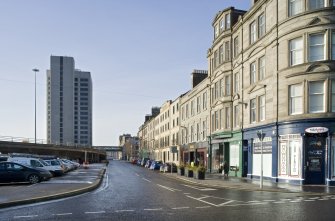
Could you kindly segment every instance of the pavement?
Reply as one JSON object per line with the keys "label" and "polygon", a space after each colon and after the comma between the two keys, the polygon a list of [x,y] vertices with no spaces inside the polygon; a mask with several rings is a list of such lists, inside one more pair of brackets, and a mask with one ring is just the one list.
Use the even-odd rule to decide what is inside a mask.
{"label": "pavement", "polygon": [[263,188],[260,188],[260,181],[246,178],[236,177],[225,177],[221,174],[212,174],[206,173],[204,180],[196,179],[192,177],[188,177],[177,175],[177,173],[162,173],[166,176],[176,179],[182,180],[186,182],[212,187],[218,188],[233,189],[249,191],[261,191],[272,192],[295,193],[300,193],[304,195],[331,195],[335,194],[335,187],[331,186],[319,185],[296,185],[285,183],[274,183],[268,180],[263,180]]}
{"label": "pavement", "polygon": [[[78,170],[72,171],[63,176],[52,178],[51,180],[32,185],[26,184],[0,184],[0,208],[21,205],[62,198],[76,195],[91,191],[99,187],[103,179],[106,168],[105,164],[91,164],[88,169],[80,168]],[[247,191],[262,191],[273,192],[296,193],[300,193],[303,195],[335,195],[335,187],[331,187],[322,185],[306,185],[302,186],[283,183],[274,183],[267,180],[263,180],[263,187],[261,190],[259,180],[252,180],[244,178],[234,177],[225,178],[222,174],[206,174],[205,180],[200,180],[183,176],[177,175],[177,173],[161,173],[161,175],[168,177],[172,179],[177,179],[185,182],[217,188],[233,189]]]}
{"label": "pavement", "polygon": [[44,181],[33,185],[27,184],[0,184],[0,208],[4,208],[7,207],[33,203],[61,198],[68,197],[84,193],[95,189],[99,187],[103,179],[106,168],[105,164],[91,164],[88,169],[80,168],[76,170],[68,172],[68,173],[62,176],[53,178],[48,181]]}

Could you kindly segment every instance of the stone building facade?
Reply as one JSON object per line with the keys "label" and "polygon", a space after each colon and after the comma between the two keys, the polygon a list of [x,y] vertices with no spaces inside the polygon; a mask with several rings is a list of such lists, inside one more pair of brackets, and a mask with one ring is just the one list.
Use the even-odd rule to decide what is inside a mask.
{"label": "stone building facade", "polygon": [[[252,7],[247,11],[238,10],[232,7],[223,10],[217,13],[212,21],[213,33],[213,41],[207,53],[208,65],[207,77],[193,85],[191,90],[181,96],[179,109],[180,161],[187,162],[196,161],[204,156],[202,162],[206,164],[209,172],[219,172],[224,161],[230,164],[230,176],[247,177],[258,180],[261,176],[274,182],[283,182],[299,184],[314,184],[335,185],[335,33],[335,0],[253,0]],[[204,99],[207,105],[204,109]]]}

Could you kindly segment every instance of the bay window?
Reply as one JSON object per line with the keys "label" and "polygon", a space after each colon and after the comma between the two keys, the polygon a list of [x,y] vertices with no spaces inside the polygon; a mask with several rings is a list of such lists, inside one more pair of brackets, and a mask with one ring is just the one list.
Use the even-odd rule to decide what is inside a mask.
{"label": "bay window", "polygon": [[225,79],[225,94],[226,96],[230,96],[231,94],[231,86],[230,88],[231,82],[230,83],[231,79],[230,76],[226,76]]}
{"label": "bay window", "polygon": [[239,91],[239,73],[235,73],[234,78],[234,92],[236,95]]}
{"label": "bay window", "polygon": [[289,114],[291,115],[298,114],[302,114],[303,112],[303,88],[302,84],[298,84],[294,85],[290,85],[289,88]]}
{"label": "bay window", "polygon": [[309,85],[309,113],[318,113],[323,112],[325,111],[324,92],[324,82],[322,81],[317,81],[313,82],[310,82]]}
{"label": "bay window", "polygon": [[260,38],[265,35],[265,16],[266,15],[262,14],[258,17],[258,38]]}
{"label": "bay window", "polygon": [[324,60],[325,58],[325,49],[324,34],[322,33],[318,33],[320,34],[313,34],[309,36],[309,61],[317,61]]}
{"label": "bay window", "polygon": [[239,115],[239,106],[237,105],[235,106],[234,107],[234,127],[238,127],[240,123],[239,118],[240,120]]}
{"label": "bay window", "polygon": [[226,29],[229,29],[231,27],[230,14],[226,14],[225,16],[226,24]]}
{"label": "bay window", "polygon": [[252,62],[254,63],[251,63],[250,68],[250,84],[254,84],[256,81],[256,62]]}
{"label": "bay window", "polygon": [[251,99],[250,102],[250,123],[252,123],[256,122],[256,99]]}
{"label": "bay window", "polygon": [[230,128],[230,122],[231,118],[230,117],[230,107],[226,107],[225,110],[225,128],[228,129]]}
{"label": "bay window", "polygon": [[293,16],[302,12],[303,10],[303,0],[289,0],[289,16]]}
{"label": "bay window", "polygon": [[260,58],[259,61],[259,80],[261,80],[265,78],[265,56],[264,56]]}
{"label": "bay window", "polygon": [[233,45],[234,49],[234,57],[236,57],[238,55],[239,51],[239,41],[238,37],[235,37],[234,40],[234,47]]}
{"label": "bay window", "polygon": [[266,109],[265,104],[265,95],[263,95],[259,97],[259,121],[264,121],[265,119],[266,110],[265,107]]}
{"label": "bay window", "polygon": [[290,55],[290,64],[291,66],[303,63],[303,38],[301,37],[289,41]]}
{"label": "bay window", "polygon": [[309,2],[308,6],[309,10],[312,10],[322,8],[325,6],[325,0],[309,0]]}
{"label": "bay window", "polygon": [[257,37],[256,27],[256,23],[254,20],[250,25],[250,44],[254,43],[255,42]]}

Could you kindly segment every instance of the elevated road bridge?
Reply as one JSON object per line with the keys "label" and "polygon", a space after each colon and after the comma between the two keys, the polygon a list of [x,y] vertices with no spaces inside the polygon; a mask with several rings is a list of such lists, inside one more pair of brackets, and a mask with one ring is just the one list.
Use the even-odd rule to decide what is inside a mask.
{"label": "elevated road bridge", "polygon": [[96,149],[87,147],[67,146],[63,145],[45,144],[40,144],[20,142],[16,142],[0,141],[0,151],[2,154],[15,153],[22,153],[42,155],[51,155],[63,158],[82,161],[85,159],[85,152],[87,159],[90,163],[97,163],[106,160],[106,151],[102,149]]}

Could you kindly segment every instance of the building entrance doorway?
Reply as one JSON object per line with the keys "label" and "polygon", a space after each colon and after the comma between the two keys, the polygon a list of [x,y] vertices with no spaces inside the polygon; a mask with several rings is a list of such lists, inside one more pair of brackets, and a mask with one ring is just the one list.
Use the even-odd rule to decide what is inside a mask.
{"label": "building entrance doorway", "polygon": [[325,184],[325,150],[326,145],[327,133],[317,134],[312,134],[306,133],[305,146],[305,162],[304,166],[305,170],[305,184]]}

